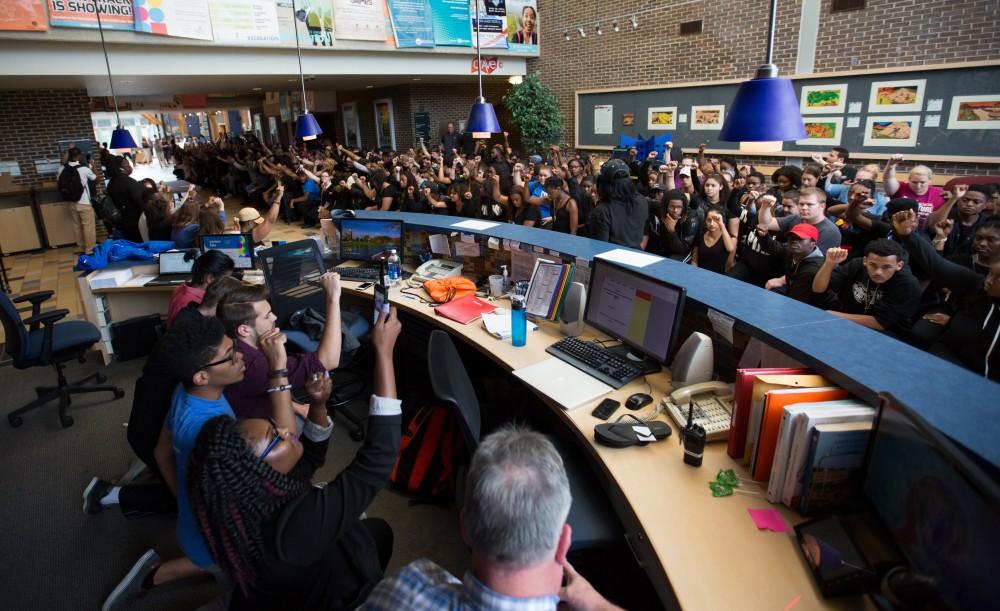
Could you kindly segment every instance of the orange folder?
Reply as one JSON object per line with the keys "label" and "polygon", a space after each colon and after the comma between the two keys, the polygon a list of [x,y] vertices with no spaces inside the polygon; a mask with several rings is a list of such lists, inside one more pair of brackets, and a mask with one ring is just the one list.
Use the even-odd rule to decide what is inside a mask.
{"label": "orange folder", "polygon": [[460,323],[467,324],[481,317],[482,313],[490,313],[497,309],[493,305],[480,299],[473,294],[440,305],[435,308],[435,313]]}

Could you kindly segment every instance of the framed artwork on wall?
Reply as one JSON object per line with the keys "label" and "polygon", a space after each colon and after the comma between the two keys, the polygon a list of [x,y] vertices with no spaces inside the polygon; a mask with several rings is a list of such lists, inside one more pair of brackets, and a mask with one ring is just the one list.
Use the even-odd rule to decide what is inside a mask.
{"label": "framed artwork on wall", "polygon": [[796,144],[802,145],[819,146],[839,146],[841,143],[843,123],[843,117],[805,117],[803,122],[807,137],[801,140],[797,140]]}
{"label": "framed artwork on wall", "polygon": [[846,108],[848,86],[845,82],[841,84],[807,85],[802,87],[800,98],[800,113],[805,114],[835,114],[844,113]]}
{"label": "framed artwork on wall", "polygon": [[926,79],[872,82],[868,109],[868,113],[887,112],[921,112],[926,86]]}
{"label": "framed artwork on wall", "polygon": [[949,118],[948,129],[1000,129],[1000,95],[971,95],[969,96],[956,96],[952,98]]}
{"label": "framed artwork on wall", "polygon": [[357,111],[356,102],[346,103],[341,105],[341,111],[343,124],[345,144],[349,147],[361,148],[361,133],[359,117]]}
{"label": "framed artwork on wall", "polygon": [[863,145],[869,147],[915,147],[917,143],[917,137],[919,126],[919,115],[907,115],[903,116],[870,116],[866,118]]}
{"label": "framed artwork on wall", "polygon": [[724,122],[725,114],[725,105],[697,105],[691,107],[691,117],[690,130],[721,130]]}
{"label": "framed artwork on wall", "polygon": [[647,129],[652,130],[671,130],[676,128],[677,118],[677,106],[672,107],[652,107],[648,109]]}
{"label": "framed artwork on wall", "polygon": [[386,98],[374,100],[373,105],[375,118],[376,136],[376,144],[379,149],[385,148],[396,149],[396,143],[392,99]]}

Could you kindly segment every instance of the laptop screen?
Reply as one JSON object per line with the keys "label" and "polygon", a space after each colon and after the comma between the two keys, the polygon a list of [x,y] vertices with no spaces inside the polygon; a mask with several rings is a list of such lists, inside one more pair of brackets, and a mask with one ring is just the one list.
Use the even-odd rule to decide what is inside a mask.
{"label": "laptop screen", "polygon": [[402,221],[392,221],[353,219],[341,219],[340,232],[340,260],[352,260],[370,262],[388,258],[390,249],[395,249],[402,258],[402,247],[403,225]]}
{"label": "laptop screen", "polygon": [[202,236],[202,251],[217,250],[226,254],[234,261],[236,270],[247,270],[254,269],[254,255],[252,234],[236,234],[206,235]]}
{"label": "laptop screen", "polygon": [[188,261],[183,260],[187,251],[169,251],[165,252],[161,252],[159,256],[159,274],[190,274],[194,263],[194,258]]}

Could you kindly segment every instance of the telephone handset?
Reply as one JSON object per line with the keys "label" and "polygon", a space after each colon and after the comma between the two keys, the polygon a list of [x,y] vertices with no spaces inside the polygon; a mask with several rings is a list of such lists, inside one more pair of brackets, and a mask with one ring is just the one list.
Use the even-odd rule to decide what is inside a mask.
{"label": "telephone handset", "polygon": [[693,422],[704,428],[708,442],[726,440],[729,431],[732,409],[733,386],[723,382],[711,381],[684,387],[676,390],[662,400],[662,406],[668,412],[679,427],[683,428],[687,423],[689,403],[693,403]]}
{"label": "telephone handset", "polygon": [[409,279],[409,284],[414,287],[422,286],[424,282],[431,280],[435,280],[452,277],[461,276],[463,269],[462,263],[439,259],[434,259],[426,262],[419,266]]}

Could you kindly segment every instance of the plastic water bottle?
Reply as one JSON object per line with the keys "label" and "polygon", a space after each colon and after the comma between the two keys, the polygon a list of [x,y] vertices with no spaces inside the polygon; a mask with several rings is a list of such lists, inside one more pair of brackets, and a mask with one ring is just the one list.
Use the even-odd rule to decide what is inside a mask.
{"label": "plastic water bottle", "polygon": [[401,270],[400,259],[395,249],[390,250],[390,255],[388,259],[388,275],[390,284],[394,286],[400,283],[401,277]]}
{"label": "plastic water bottle", "polygon": [[511,297],[511,337],[512,345],[516,347],[525,346],[526,342],[527,323],[526,312],[526,296],[528,284],[525,280],[515,283]]}

